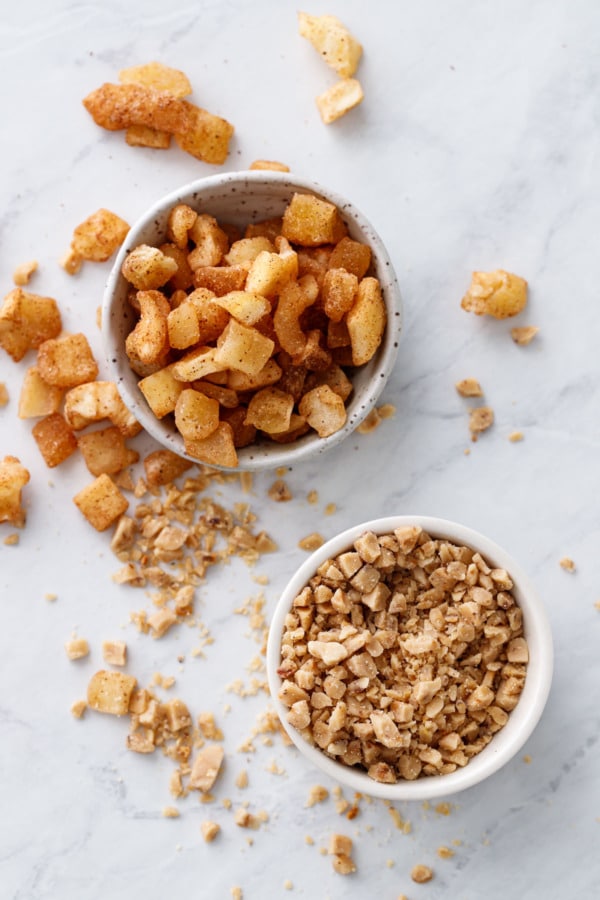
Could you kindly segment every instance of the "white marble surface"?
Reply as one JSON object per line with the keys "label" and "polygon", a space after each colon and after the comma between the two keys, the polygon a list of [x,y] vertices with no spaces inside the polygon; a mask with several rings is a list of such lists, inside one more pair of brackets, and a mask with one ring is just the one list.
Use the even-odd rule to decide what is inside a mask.
{"label": "white marble surface", "polygon": [[[367,437],[357,435],[332,454],[288,473],[295,501],[279,506],[265,496],[273,475],[256,478],[251,502],[262,526],[278,537],[281,549],[249,572],[242,564],[214,573],[200,593],[200,613],[217,638],[202,660],[190,655],[199,634],[185,627],[156,642],[127,625],[129,612],[150,603],[144,593],[115,586],[109,540],[85,525],[70,499],[90,478],[79,459],[48,472],[31,437],[31,423],[16,418],[19,385],[30,358],[17,365],[2,353],[0,375],[12,397],[0,414],[0,454],[17,454],[32,473],[25,494],[29,520],[17,548],[1,543],[11,529],[0,525],[1,650],[2,672],[0,763],[0,895],[21,900],[185,896],[226,899],[237,883],[248,900],[285,896],[481,900],[600,897],[599,684],[600,599],[598,284],[598,115],[600,6],[591,0],[371,3],[354,0],[306,3],[307,11],[338,13],[362,40],[366,51],[359,73],[367,97],[362,107],[327,129],[318,118],[313,99],[334,77],[296,32],[296,4],[263,0],[172,4],[152,0],[91,4],[78,0],[24,0],[3,6],[0,24],[3,177],[0,181],[1,279],[6,293],[15,264],[36,257],[41,267],[30,288],[57,297],[67,329],[85,331],[102,357],[95,316],[110,265],[91,265],[71,279],[56,265],[76,224],[102,205],[132,221],[159,196],[214,169],[178,151],[136,151],[94,125],[79,101],[124,66],[155,59],[184,68],[195,86],[194,100],[234,122],[237,134],[225,169],[243,168],[257,157],[274,158],[352,198],[377,227],[389,247],[404,293],[406,326],[398,364],[382,399],[396,405],[396,416]],[[268,574],[268,608],[303,555],[296,541],[315,527],[327,535],[367,518],[390,512],[434,514],[456,519],[485,532],[521,561],[546,603],[556,643],[555,680],[546,712],[523,753],[486,783],[453,798],[450,817],[406,803],[398,808],[413,824],[410,836],[396,830],[385,804],[364,802],[353,822],[338,814],[333,800],[306,810],[309,787],[322,779],[279,741],[246,757],[236,750],[269,700],[263,695],[242,701],[225,690],[236,677],[246,680],[257,646],[233,609],[258,588],[251,575]],[[68,711],[102,661],[99,644],[109,637],[125,637],[130,647],[129,670],[145,685],[156,670],[177,676],[175,691],[196,712],[213,709],[224,731],[228,765],[211,808],[191,797],[180,803],[181,818],[164,820],[171,762],[161,756],[139,757],[124,749],[126,723],[93,713],[76,722]],[[458,305],[473,270],[500,267],[519,273],[530,281],[530,304],[518,323],[539,325],[539,337],[527,348],[517,348],[508,336],[512,322],[485,321],[465,314]],[[468,454],[467,402],[457,396],[453,383],[468,375],[480,379],[497,422]],[[355,836],[358,874],[342,880],[319,851],[334,829]],[[249,838],[222,805],[224,797],[269,811],[269,822]],[[73,631],[91,640],[91,658],[69,663],[62,646]],[[198,827],[207,814],[222,823],[222,836],[212,845],[203,844]],[[426,886],[413,885],[408,874],[416,861],[433,865],[436,878]],[[437,859],[436,847],[461,839],[452,860]],[[233,783],[240,768],[248,768],[251,786],[242,792]],[[578,565],[574,575],[559,568],[565,554]],[[318,507],[305,502],[308,489],[319,491]],[[526,436],[520,444],[507,439],[516,428]],[[326,503],[338,504],[334,516],[323,515]],[[267,772],[273,759],[285,774]]]}

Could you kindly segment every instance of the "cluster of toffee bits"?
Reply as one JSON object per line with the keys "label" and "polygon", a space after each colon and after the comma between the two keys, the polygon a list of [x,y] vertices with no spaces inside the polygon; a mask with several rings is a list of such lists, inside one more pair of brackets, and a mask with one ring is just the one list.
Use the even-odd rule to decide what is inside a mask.
{"label": "cluster of toffee bits", "polygon": [[288,709],[287,720],[312,744],[337,761],[362,768],[376,781],[385,782],[451,773],[477,755],[506,723],[511,710],[516,706],[525,683],[528,649],[523,633],[522,613],[511,591],[513,584],[507,570],[492,567],[474,549],[430,536],[419,527],[411,525],[380,536],[366,531],[347,551],[325,561],[295,599],[284,624],[279,671],[282,682],[278,697]]}
{"label": "cluster of toffee bits", "polygon": [[138,320],[126,339],[125,350],[132,369],[140,376],[139,387],[154,415],[159,419],[172,416],[189,455],[211,465],[238,466],[237,450],[262,439],[289,444],[309,432],[326,438],[346,425],[346,403],[353,391],[352,373],[370,361],[382,342],[386,324],[386,309],[379,280],[373,276],[370,246],[350,238],[336,206],[314,195],[295,193],[281,217],[253,223],[241,230],[181,203],[172,208],[168,217],[166,241],[157,248],[142,244],[133,249],[122,265],[122,274],[131,287],[129,298]]}

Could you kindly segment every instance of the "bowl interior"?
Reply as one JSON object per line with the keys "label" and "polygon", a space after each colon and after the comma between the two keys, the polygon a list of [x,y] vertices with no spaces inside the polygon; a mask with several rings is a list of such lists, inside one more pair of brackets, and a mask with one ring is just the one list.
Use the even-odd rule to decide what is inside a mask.
{"label": "bowl interior", "polygon": [[[374,520],[357,525],[331,539],[307,559],[294,574],[282,594],[271,622],[267,652],[267,670],[272,699],[282,723],[292,741],[311,762],[331,777],[356,791],[391,800],[423,800],[452,794],[472,786],[495,772],[517,753],[533,731],[543,711],[550,688],[553,665],[552,636],[544,608],[527,576],[516,562],[498,545],[472,529],[443,519],[419,516],[396,516]],[[512,592],[523,613],[524,632],[529,648],[529,660],[524,688],[516,708],[510,713],[507,724],[495,734],[490,743],[464,767],[446,775],[428,776],[412,781],[400,781],[391,785],[376,782],[363,771],[334,761],[316,747],[309,744],[286,720],[287,709],[278,698],[281,679],[277,672],[280,662],[280,647],[285,618],[295,597],[325,560],[348,549],[365,530],[380,535],[406,525],[418,525],[433,537],[447,539],[479,551],[489,564],[507,569],[514,583]]]}
{"label": "bowl interior", "polygon": [[262,442],[239,450],[239,468],[247,470],[278,467],[323,452],[338,443],[358,426],[376,402],[395,363],[402,324],[401,298],[396,275],[384,245],[370,222],[348,200],[312,182],[290,177],[285,173],[243,172],[209,177],[185,186],[162,199],[133,226],[119,252],[107,284],[103,307],[103,335],[107,360],[124,401],[130,410],[154,438],[181,456],[186,456],[183,441],[170,419],[159,420],[151,412],[137,386],[138,378],[129,366],[124,350],[125,338],[135,325],[135,314],[127,300],[129,286],[121,274],[121,266],[128,253],[141,243],[157,245],[165,241],[168,213],[176,203],[186,203],[199,211],[211,214],[220,221],[242,226],[264,219],[281,215],[294,192],[313,193],[336,204],[347,225],[349,236],[371,246],[373,272],[380,281],[388,315],[388,323],[382,344],[371,361],[356,371],[353,377],[354,390],[347,407],[347,422],[341,430],[326,438],[319,438],[315,433],[306,435],[290,445]]}

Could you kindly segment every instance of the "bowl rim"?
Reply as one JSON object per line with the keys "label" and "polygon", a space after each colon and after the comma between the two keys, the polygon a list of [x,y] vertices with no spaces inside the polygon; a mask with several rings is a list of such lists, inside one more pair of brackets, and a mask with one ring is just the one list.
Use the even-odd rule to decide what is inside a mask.
{"label": "bowl rim", "polygon": [[370,221],[352,201],[315,181],[284,172],[261,170],[240,170],[202,177],[180,186],[160,198],[134,222],[118,252],[105,286],[102,303],[102,342],[106,364],[125,404],[147,433],[163,446],[194,463],[202,462],[185,453],[182,442],[174,432],[170,440],[161,420],[155,418],[140,393],[130,390],[122,358],[123,351],[113,333],[114,297],[121,282],[121,266],[128,253],[141,242],[141,234],[159,217],[178,202],[193,202],[193,195],[197,194],[197,202],[203,201],[201,196],[223,187],[230,192],[239,184],[254,185],[267,188],[272,185],[289,186],[290,194],[296,190],[315,194],[336,205],[344,218],[353,220],[363,233],[377,260],[377,274],[381,282],[388,315],[385,334],[376,356],[368,387],[347,408],[348,415],[345,426],[325,439],[311,433],[290,444],[279,445],[265,441],[238,451],[238,467],[210,466],[228,472],[273,470],[279,467],[301,462],[327,451],[340,443],[353,432],[373,408],[394,369],[404,328],[403,302],[397,276],[390,256],[379,234]]}
{"label": "bowl rim", "polygon": [[[553,671],[553,645],[551,628],[543,605],[526,573],[509,553],[491,539],[472,528],[450,520],[432,516],[404,515],[377,518],[357,524],[337,534],[314,552],[299,566],[283,589],[272,617],[268,636],[266,662],[270,695],[284,729],[296,747],[311,763],[333,779],[354,790],[387,800],[425,800],[453,794],[474,786],[499,770],[521,749],[539,722],[549,695]],[[513,592],[522,611],[530,654],[525,685],[518,704],[510,714],[507,724],[493,737],[491,742],[464,767],[446,775],[428,776],[422,779],[385,784],[373,780],[363,771],[353,769],[326,756],[318,747],[310,745],[286,720],[287,709],[277,696],[282,679],[277,673],[280,659],[280,644],[284,621],[294,599],[322,562],[350,547],[357,538],[367,530],[379,535],[407,525],[419,526],[434,538],[443,538],[464,544],[479,552],[489,562],[508,571],[514,583]]]}

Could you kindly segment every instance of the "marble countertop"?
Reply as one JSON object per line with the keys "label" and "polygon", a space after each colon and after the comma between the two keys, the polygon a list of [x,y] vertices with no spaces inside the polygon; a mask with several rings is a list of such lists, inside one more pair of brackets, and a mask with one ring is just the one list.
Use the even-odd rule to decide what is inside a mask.
{"label": "marble countertop", "polygon": [[[336,79],[297,30],[295,4],[210,0],[180,4],[25,0],[5,6],[0,24],[3,177],[0,182],[1,279],[7,293],[16,264],[35,258],[40,263],[29,289],[58,299],[66,330],[86,333],[100,362],[103,354],[95,316],[111,264],[88,264],[73,278],[57,266],[76,224],[102,206],[132,222],[160,196],[193,179],[220,171],[181,152],[133,149],[118,134],[99,130],[80,104],[83,96],[125,67],[155,59],[184,70],[193,82],[194,101],[234,122],[236,133],[224,170],[244,169],[256,158],[283,160],[295,172],[351,197],[378,229],[394,261],[405,302],[405,325],[398,363],[381,399],[397,411],[369,435],[354,434],[330,454],[285,473],[293,500],[278,505],[266,494],[276,473],[256,476],[249,495],[238,484],[216,485],[212,494],[223,503],[249,502],[260,527],[276,537],[280,548],[250,568],[240,561],[213,569],[198,591],[197,613],[216,639],[198,656],[199,628],[178,627],[158,641],[136,631],[129,613],[152,605],[146,590],[117,586],[109,535],[97,533],[83,521],[71,499],[91,478],[79,456],[47,470],[31,435],[32,421],[17,418],[20,384],[34,354],[15,365],[2,351],[0,373],[11,400],[0,412],[0,455],[17,455],[32,475],[24,494],[28,518],[17,546],[4,541],[15,529],[0,524],[2,694],[0,700],[0,894],[14,900],[160,897],[166,895],[224,899],[239,885],[245,899],[285,896],[478,900],[600,897],[599,687],[600,683],[599,424],[600,392],[598,274],[598,112],[600,7],[589,0],[480,2],[308,2],[307,12],[338,14],[365,46],[358,74],[366,93],[363,105],[332,126],[322,125],[313,98]],[[439,515],[475,527],[503,546],[528,572],[545,604],[555,638],[555,678],[544,716],[520,755],[485,783],[447,799],[447,807],[396,803],[397,813],[412,826],[406,835],[384,802],[362,799],[352,820],[330,784],[276,736],[256,735],[254,752],[239,752],[270,702],[264,691],[251,692],[260,645],[248,619],[233,612],[263,591],[267,618],[292,570],[306,557],[297,542],[313,529],[328,537],[352,524],[388,513]],[[227,765],[208,806],[193,796],[174,802],[167,787],[174,763],[159,753],[144,757],[125,749],[126,722],[88,711],[79,721],[69,711],[102,661],[102,640],[127,640],[130,672],[147,686],[156,671],[177,681],[160,695],[184,699],[194,715],[211,710],[224,734]],[[459,308],[472,271],[505,268],[529,280],[529,306],[514,322],[477,318]],[[496,423],[475,445],[469,441],[468,403],[453,388],[465,376],[480,380]],[[343,879],[322,852],[334,830],[354,838],[357,873]],[[242,803],[269,816],[257,831],[239,828],[232,817]],[[63,646],[73,633],[89,640],[92,654],[80,662],[69,662]],[[509,335],[513,324],[537,325],[540,333],[529,347],[516,347]],[[412,883],[409,872],[416,862],[432,866],[435,878],[425,886]],[[223,829],[213,844],[203,842],[199,824],[210,817]],[[319,782],[331,791],[328,801],[307,808],[308,791]],[[142,435],[133,442],[142,455],[155,445]],[[230,687],[238,681],[252,694],[244,699]],[[453,847],[453,858],[438,858],[440,845]],[[235,786],[242,769],[248,771],[248,788]],[[566,555],[576,563],[574,573],[559,566]],[[179,819],[162,816],[169,805],[177,805]]]}

